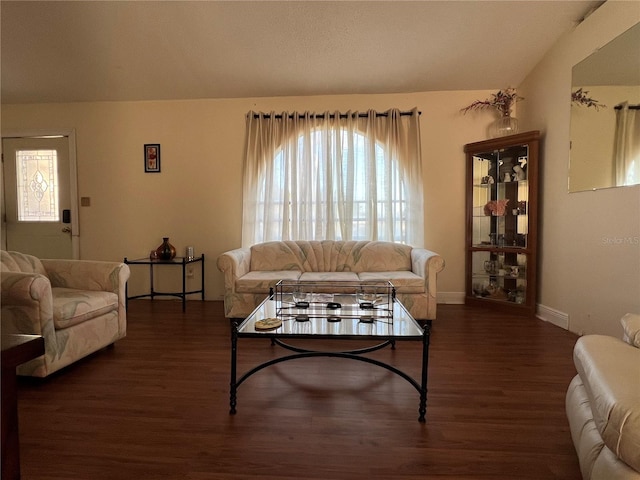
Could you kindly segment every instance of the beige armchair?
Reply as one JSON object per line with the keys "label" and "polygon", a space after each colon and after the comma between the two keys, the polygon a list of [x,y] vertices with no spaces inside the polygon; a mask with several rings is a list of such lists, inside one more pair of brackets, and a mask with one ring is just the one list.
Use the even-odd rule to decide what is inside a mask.
{"label": "beige armchair", "polygon": [[1,281],[1,328],[3,334],[33,334],[43,336],[45,341],[45,355],[24,364],[17,368],[17,373],[21,375],[44,377],[126,336],[125,286],[130,274],[129,267],[123,263],[113,262],[73,260],[41,260],[33,256],[15,252],[0,251]]}

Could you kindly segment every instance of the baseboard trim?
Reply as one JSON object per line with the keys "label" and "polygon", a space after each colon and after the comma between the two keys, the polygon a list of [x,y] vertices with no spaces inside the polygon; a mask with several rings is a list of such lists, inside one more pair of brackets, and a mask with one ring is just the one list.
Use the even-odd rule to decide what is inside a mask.
{"label": "baseboard trim", "polygon": [[[537,304],[536,309],[536,317],[541,320],[545,321],[569,331],[569,316],[568,314],[541,304]],[[437,304],[465,304],[465,292],[437,292]]]}
{"label": "baseboard trim", "polygon": [[569,316],[568,314],[546,306],[538,303],[537,308],[536,317],[542,320],[553,324],[568,331],[569,327]]}
{"label": "baseboard trim", "polygon": [[436,298],[438,304],[465,304],[465,292],[437,292]]}

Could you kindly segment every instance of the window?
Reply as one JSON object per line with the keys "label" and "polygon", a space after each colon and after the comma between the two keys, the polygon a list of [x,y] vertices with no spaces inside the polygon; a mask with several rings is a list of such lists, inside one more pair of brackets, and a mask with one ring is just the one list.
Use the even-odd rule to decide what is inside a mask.
{"label": "window", "polygon": [[16,155],[16,168],[18,221],[23,222],[59,222],[59,191],[57,157],[57,150],[17,150]]}
{"label": "window", "polygon": [[615,107],[616,111],[616,119],[613,158],[613,169],[615,184],[617,186],[634,185],[640,183],[640,105],[630,105],[627,101]]}
{"label": "window", "polygon": [[247,151],[245,162],[243,243],[247,245],[272,240],[386,240],[416,245],[422,241],[422,199],[417,112],[403,116],[398,110],[381,114],[308,114],[258,115],[251,112],[248,116]]}

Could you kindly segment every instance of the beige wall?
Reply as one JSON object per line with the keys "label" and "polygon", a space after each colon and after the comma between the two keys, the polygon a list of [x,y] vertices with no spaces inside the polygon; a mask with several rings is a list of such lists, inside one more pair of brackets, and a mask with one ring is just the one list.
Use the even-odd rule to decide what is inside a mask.
{"label": "beige wall", "polygon": [[519,93],[527,99],[521,103],[519,116],[525,129],[539,129],[544,132],[543,150],[542,213],[539,312],[542,317],[580,333],[599,333],[621,336],[619,319],[626,312],[640,312],[640,187],[636,186],[568,194],[567,183],[569,160],[571,67],[640,20],[640,9],[637,2],[609,1],[556,44],[519,87]]}
{"label": "beige wall", "polygon": [[[79,197],[91,197],[91,207],[80,207],[80,256],[85,259],[118,260],[145,256],[167,236],[180,253],[186,245],[194,245],[197,253],[204,252],[207,258],[206,288],[208,300],[220,299],[223,292],[222,276],[215,266],[216,256],[241,244],[241,214],[242,163],[246,113],[250,110],[279,112],[287,110],[336,111],[417,107],[422,112],[421,123],[425,201],[425,246],[444,255],[447,265],[439,279],[439,298],[441,302],[462,301],[464,286],[464,165],[463,144],[486,138],[486,126],[493,118],[489,112],[462,116],[458,110],[477,99],[485,99],[491,91],[467,91],[463,92],[435,92],[395,95],[361,95],[178,101],[11,105],[2,105],[2,131],[75,128],[77,138],[78,180]],[[143,147],[145,143],[161,143],[161,174],[143,173]],[[135,267],[129,287],[133,294],[142,293],[147,283],[147,273],[139,267]],[[161,275],[159,280],[170,283],[169,288],[175,288],[175,275]]]}

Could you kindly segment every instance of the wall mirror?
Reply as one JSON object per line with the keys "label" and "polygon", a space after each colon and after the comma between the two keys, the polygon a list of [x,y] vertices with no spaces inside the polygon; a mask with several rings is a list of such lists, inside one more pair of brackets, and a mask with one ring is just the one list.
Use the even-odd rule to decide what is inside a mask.
{"label": "wall mirror", "polygon": [[574,192],[640,184],[640,54],[640,22],[600,48],[572,68],[571,131],[571,147],[568,184],[570,192]]}

